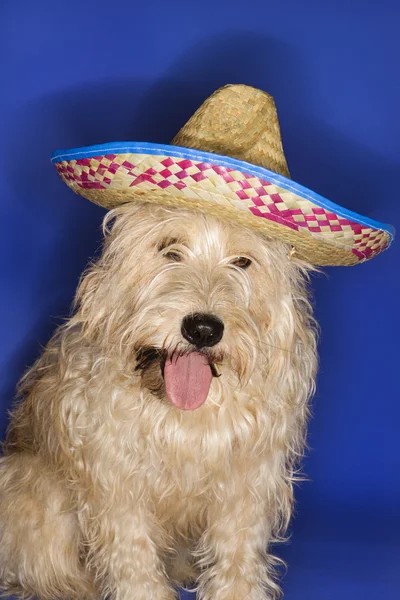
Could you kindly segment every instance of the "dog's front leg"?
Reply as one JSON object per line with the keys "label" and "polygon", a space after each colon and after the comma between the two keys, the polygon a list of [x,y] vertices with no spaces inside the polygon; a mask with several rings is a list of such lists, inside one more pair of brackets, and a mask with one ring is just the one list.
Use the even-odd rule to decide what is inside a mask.
{"label": "dog's front leg", "polygon": [[276,597],[279,590],[272,576],[271,567],[271,558],[267,554],[267,549],[270,533],[268,522],[264,505],[256,502],[254,498],[235,498],[231,496],[226,504],[221,502],[214,510],[209,522],[209,527],[202,537],[199,548],[199,553],[204,570],[199,579],[199,593],[201,600],[270,600]]}
{"label": "dog's front leg", "polygon": [[161,544],[159,542],[160,534],[157,529],[154,519],[145,508],[119,508],[114,507],[102,515],[89,519],[92,525],[88,535],[90,547],[89,559],[101,583],[103,597],[108,597],[113,600],[175,600],[176,595],[166,578],[159,553]]}

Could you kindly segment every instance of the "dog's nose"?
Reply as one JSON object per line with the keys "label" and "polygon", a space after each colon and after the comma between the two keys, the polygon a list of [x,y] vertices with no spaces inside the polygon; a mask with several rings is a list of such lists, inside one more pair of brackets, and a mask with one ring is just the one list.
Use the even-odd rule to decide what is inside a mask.
{"label": "dog's nose", "polygon": [[224,323],[217,317],[211,314],[194,313],[183,318],[181,329],[181,333],[186,340],[198,348],[215,346],[222,338],[224,329]]}

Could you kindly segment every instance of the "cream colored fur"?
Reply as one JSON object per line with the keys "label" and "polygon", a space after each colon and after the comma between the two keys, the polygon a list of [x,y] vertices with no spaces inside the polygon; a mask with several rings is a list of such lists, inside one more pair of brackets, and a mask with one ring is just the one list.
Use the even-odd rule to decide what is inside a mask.
{"label": "cream colored fur", "polygon": [[[310,266],[288,257],[288,245],[199,213],[152,206],[127,204],[108,214],[105,224],[106,241],[102,258],[90,266],[79,285],[74,316],[57,331],[40,358],[21,382],[20,401],[13,413],[0,470],[0,582],[5,591],[46,600],[104,598],[115,600],[171,600],[176,597],[175,584],[196,583],[201,600],[259,600],[279,595],[269,545],[284,534],[291,514],[296,465],[303,452],[308,399],[313,391],[316,364],[315,329],[305,283]],[[165,398],[160,366],[156,363],[146,370],[136,370],[139,349],[146,347],[183,351],[190,349],[180,333],[181,318],[196,311],[217,314],[225,324],[224,337],[209,353],[221,375],[213,379],[207,402],[196,411],[180,411]],[[254,262],[245,272],[231,263],[238,256],[247,256]],[[173,251],[181,258],[179,263],[165,255]]]}

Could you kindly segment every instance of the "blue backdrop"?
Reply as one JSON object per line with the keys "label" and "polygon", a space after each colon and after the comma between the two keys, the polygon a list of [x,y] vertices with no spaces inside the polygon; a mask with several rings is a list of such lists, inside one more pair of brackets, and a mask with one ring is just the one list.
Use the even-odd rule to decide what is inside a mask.
{"label": "blue backdrop", "polygon": [[[0,198],[3,221],[1,240],[0,350],[1,426],[4,434],[6,415],[17,379],[38,354],[61,318],[67,315],[80,272],[101,243],[99,228],[104,211],[73,194],[61,181],[48,160],[52,150],[124,139],[168,142],[203,99],[217,87],[229,82],[256,85],[276,96],[285,149],[293,178],[345,207],[396,226],[399,221],[398,183],[400,156],[398,107],[400,103],[398,9],[392,1],[322,0],[248,0],[243,3],[224,0],[154,2],[70,0],[63,2],[16,0],[0,3],[1,88]],[[400,550],[399,355],[400,243],[395,244],[390,250],[371,262],[352,268],[331,268],[314,280],[317,316],[323,330],[320,345],[321,365],[309,438],[310,450],[304,465],[311,481],[298,488],[298,504],[290,542],[278,550],[290,565],[283,582],[287,600],[395,599],[400,591]]]}

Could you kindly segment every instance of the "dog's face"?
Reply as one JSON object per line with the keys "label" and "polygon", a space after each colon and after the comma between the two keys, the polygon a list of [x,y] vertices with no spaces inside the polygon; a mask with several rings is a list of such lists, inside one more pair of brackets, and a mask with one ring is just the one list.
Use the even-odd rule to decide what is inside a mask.
{"label": "dog's face", "polygon": [[125,205],[109,216],[115,219],[108,235],[103,256],[84,279],[78,294],[84,324],[89,335],[97,335],[128,370],[140,375],[143,387],[159,398],[166,399],[180,409],[197,409],[206,401],[213,377],[230,378],[234,386],[243,387],[257,371],[273,368],[269,357],[271,348],[279,348],[282,353],[294,351],[297,340],[295,332],[299,322],[296,294],[300,293],[302,278],[297,267],[288,259],[288,246],[278,241],[269,240],[243,227],[235,226],[199,212],[143,204],[139,206]]}

